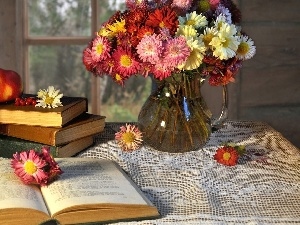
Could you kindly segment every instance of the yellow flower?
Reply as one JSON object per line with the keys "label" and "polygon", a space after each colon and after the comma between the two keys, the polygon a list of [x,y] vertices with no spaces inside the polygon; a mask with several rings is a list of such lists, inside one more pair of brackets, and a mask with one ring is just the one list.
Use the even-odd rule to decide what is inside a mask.
{"label": "yellow flower", "polygon": [[112,36],[112,32],[107,29],[104,27],[102,27],[98,32],[97,34],[100,36],[106,37],[109,38],[113,37]]}
{"label": "yellow flower", "polygon": [[209,47],[209,43],[211,42],[213,37],[215,37],[217,33],[217,30],[216,29],[212,27],[212,28],[207,27],[203,32],[204,33],[200,35],[200,38],[202,38],[202,40],[207,48]]}
{"label": "yellow flower", "polygon": [[110,30],[110,36],[115,36],[119,33],[125,33],[126,31],[125,24],[125,20],[120,20],[122,21],[116,21],[116,22],[112,24],[108,24],[106,27],[109,32]]}
{"label": "yellow flower", "polygon": [[197,31],[193,26],[189,25],[179,25],[178,30],[177,28],[176,36],[178,36],[182,35],[186,37],[196,37],[197,35]]}
{"label": "yellow flower", "polygon": [[202,60],[204,57],[205,52],[206,48],[202,40],[200,39],[195,39],[189,38],[187,41],[187,43],[191,50],[191,52],[187,60],[186,60],[184,64],[183,64],[178,67],[179,69],[188,70],[192,70],[197,68],[202,64]]}

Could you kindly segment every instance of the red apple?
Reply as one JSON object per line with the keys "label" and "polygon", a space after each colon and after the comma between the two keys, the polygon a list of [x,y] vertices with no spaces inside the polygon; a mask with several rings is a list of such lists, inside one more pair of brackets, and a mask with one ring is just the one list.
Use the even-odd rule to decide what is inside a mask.
{"label": "red apple", "polygon": [[18,73],[14,72],[16,71],[1,69],[0,67],[0,102],[4,102],[11,101],[21,96],[23,89],[21,77]]}

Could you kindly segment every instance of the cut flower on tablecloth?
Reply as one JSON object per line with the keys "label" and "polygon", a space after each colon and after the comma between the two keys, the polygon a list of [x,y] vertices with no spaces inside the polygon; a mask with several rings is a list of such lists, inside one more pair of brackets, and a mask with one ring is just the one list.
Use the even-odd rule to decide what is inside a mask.
{"label": "cut flower on tablecloth", "polygon": [[139,130],[137,126],[129,124],[124,125],[126,126],[121,126],[119,132],[115,133],[115,138],[118,144],[123,151],[129,151],[127,152],[133,151],[138,149],[142,143],[142,134],[140,130]]}
{"label": "cut flower on tablecloth", "polygon": [[243,155],[245,152],[245,146],[240,145],[236,145],[232,143],[228,143],[223,146],[218,148],[214,156],[214,159],[219,163],[228,166],[234,166],[238,163],[239,157]]}
{"label": "cut flower on tablecloth", "polygon": [[243,61],[252,58],[257,51],[251,38],[246,35],[239,25],[241,17],[240,12],[231,0],[187,0],[183,1],[173,0],[126,0],[126,11],[118,11],[107,21],[100,28],[83,52],[83,63],[88,71],[97,76],[108,75],[119,84],[123,85],[126,80],[132,76],[139,75],[146,77],[151,73],[156,80],[170,79],[177,74],[184,73],[191,76],[197,74],[205,79],[207,78],[210,84],[214,86],[225,85],[233,81]]}
{"label": "cut flower on tablecloth", "polygon": [[20,178],[23,183],[28,184],[35,184],[43,186],[47,185],[53,181],[58,178],[59,175],[63,173],[59,166],[51,155],[49,147],[43,146],[40,153],[34,150],[29,150],[15,153],[11,162],[11,166],[14,170],[14,173]]}

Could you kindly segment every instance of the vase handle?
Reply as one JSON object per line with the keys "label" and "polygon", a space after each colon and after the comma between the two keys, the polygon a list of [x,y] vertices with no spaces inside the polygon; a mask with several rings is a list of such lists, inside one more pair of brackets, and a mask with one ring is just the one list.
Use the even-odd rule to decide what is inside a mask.
{"label": "vase handle", "polygon": [[211,124],[213,132],[221,128],[226,120],[227,120],[228,116],[228,90],[227,85],[223,85],[222,88],[222,108],[220,116],[217,118],[213,118]]}

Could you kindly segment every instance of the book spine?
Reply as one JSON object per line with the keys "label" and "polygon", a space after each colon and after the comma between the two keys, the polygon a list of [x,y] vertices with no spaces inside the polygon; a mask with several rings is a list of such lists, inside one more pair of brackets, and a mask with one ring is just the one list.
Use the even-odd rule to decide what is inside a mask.
{"label": "book spine", "polygon": [[59,130],[55,128],[34,126],[19,125],[11,124],[0,124],[0,134],[2,134],[34,142],[36,142],[52,146],[55,146],[56,144],[55,142],[57,130]]}
{"label": "book spine", "polygon": [[[16,152],[25,151],[33,149],[33,150],[40,151],[43,146],[45,146],[45,144],[38,143],[25,140],[13,137],[6,136],[4,135],[0,135],[0,153],[1,157],[8,158],[12,158],[13,156]],[[49,146],[50,148],[51,155],[56,158],[58,150],[56,146]]]}

